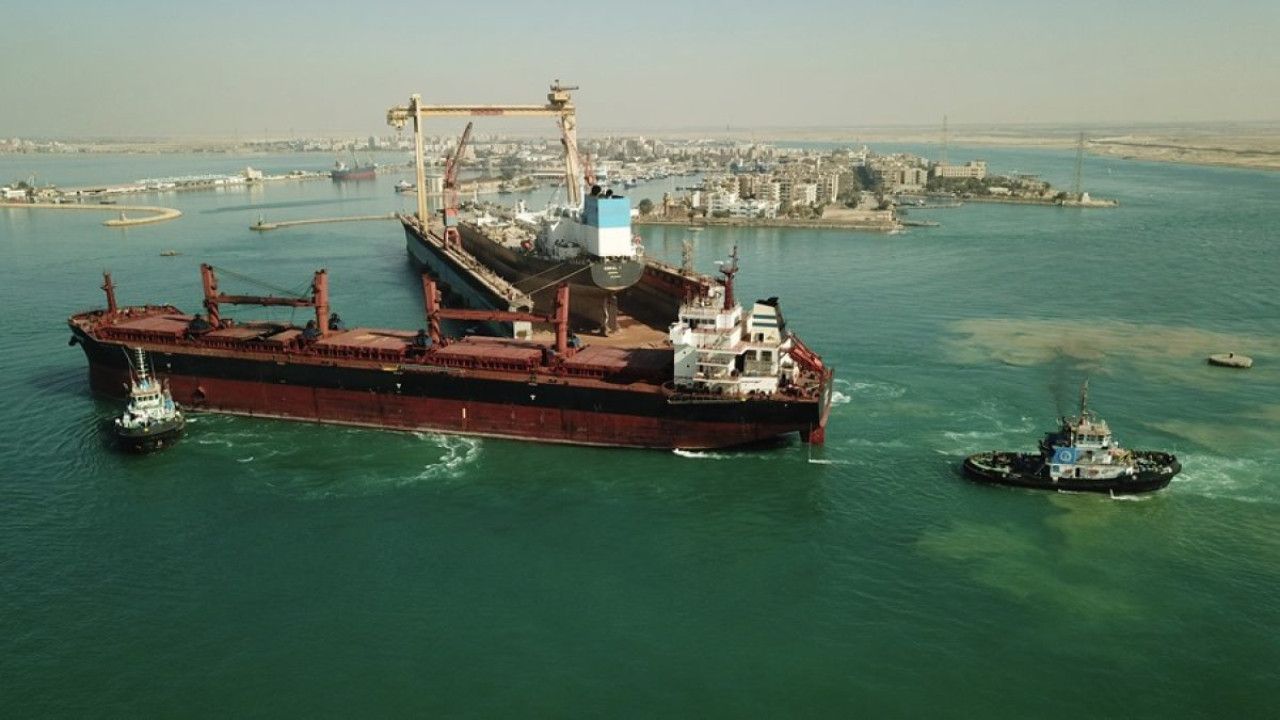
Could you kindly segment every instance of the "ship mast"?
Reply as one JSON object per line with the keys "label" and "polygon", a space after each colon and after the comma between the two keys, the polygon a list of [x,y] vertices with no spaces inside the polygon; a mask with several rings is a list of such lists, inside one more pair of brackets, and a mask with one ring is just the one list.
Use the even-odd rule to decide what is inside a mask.
{"label": "ship mast", "polygon": [[735,245],[731,254],[730,261],[721,265],[720,272],[725,275],[724,282],[725,292],[723,310],[729,311],[735,306],[734,287],[734,276],[739,270],[737,263],[738,258],[737,251],[737,246]]}
{"label": "ship mast", "polygon": [[108,312],[114,314],[117,310],[117,303],[115,295],[115,287],[112,281],[111,274],[104,271],[103,275],[104,279],[104,283],[101,289],[105,291],[108,304]]}

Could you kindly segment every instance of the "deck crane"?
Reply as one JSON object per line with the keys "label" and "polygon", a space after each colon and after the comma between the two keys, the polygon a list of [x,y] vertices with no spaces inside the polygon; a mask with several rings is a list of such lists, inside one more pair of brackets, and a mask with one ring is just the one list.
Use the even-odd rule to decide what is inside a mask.
{"label": "deck crane", "polygon": [[473,122],[468,122],[456,148],[451,157],[447,160],[444,172],[443,185],[443,207],[441,212],[443,220],[444,229],[443,240],[446,248],[461,248],[461,238],[457,227],[458,223],[458,183],[457,179],[459,162],[470,139],[473,127]]}

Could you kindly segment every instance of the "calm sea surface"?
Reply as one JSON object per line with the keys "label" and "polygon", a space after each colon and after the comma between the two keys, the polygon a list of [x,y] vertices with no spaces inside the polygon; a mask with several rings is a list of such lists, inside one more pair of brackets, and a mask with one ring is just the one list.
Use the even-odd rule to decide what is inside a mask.
{"label": "calm sea surface", "polygon": [[[422,324],[420,293],[395,222],[318,225],[257,234],[251,222],[387,213],[410,204],[391,190],[404,173],[366,183],[282,182],[249,189],[172,193],[121,200],[182,209],[180,220],[122,230],[100,225],[111,214],[0,209],[0,708],[4,717],[1038,717],[1271,717],[1280,698],[1280,308],[1279,174],[1088,158],[1085,189],[1121,202],[1113,211],[970,204],[911,216],[943,223],[894,235],[784,229],[706,230],[695,235],[700,270],[739,246],[743,298],[779,295],[789,324],[837,370],[838,393],[825,446],[696,454],[590,449],[196,415],[182,444],[150,457],[112,451],[101,426],[120,406],[90,395],[83,352],[67,345],[66,316],[103,303],[100,272],[113,271],[121,303],[168,302],[198,308],[201,261],[285,287],[305,287],[314,269],[328,268],[334,306],[349,324],[415,328]],[[1177,451],[1186,468],[1166,491],[1137,499],[1044,494],[971,485],[957,471],[965,454],[998,448],[1031,450],[1090,377],[1092,404],[1127,446]],[[0,156],[0,182],[29,177],[69,188],[207,171],[326,169],[327,155],[7,156]],[[974,149],[997,172],[1036,172],[1060,187],[1071,185],[1074,152]],[[649,252],[677,261],[685,228],[642,228]],[[1210,352],[1251,354],[1256,367],[1239,373],[1205,365]],[[672,181],[641,185],[632,195],[659,200]]]}

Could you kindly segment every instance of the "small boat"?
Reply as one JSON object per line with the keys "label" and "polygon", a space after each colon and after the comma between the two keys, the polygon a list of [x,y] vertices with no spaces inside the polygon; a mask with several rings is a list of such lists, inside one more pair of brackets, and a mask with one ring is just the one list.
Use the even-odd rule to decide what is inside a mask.
{"label": "small boat", "polygon": [[172,257],[180,255],[179,251],[173,250],[165,250],[158,253],[163,257]]}
{"label": "small boat", "polygon": [[405,180],[401,180],[394,185],[394,189],[396,193],[403,193],[416,191],[415,185]]}
{"label": "small boat", "polygon": [[177,441],[185,428],[185,417],[173,400],[167,382],[163,383],[155,379],[150,371],[145,351],[140,348],[133,348],[132,371],[129,392],[129,403],[124,413],[113,422],[118,445],[123,449],[138,452],[149,452],[160,449]]}
{"label": "small boat", "polygon": [[964,475],[974,481],[1020,487],[1061,491],[1127,494],[1163,489],[1182,468],[1174,454],[1158,451],[1128,450],[1116,443],[1106,422],[1096,417],[1087,407],[1088,381],[1082,386],[1079,416],[1062,417],[1058,430],[1046,433],[1039,445],[1039,454],[996,451],[972,455],[963,462]]}

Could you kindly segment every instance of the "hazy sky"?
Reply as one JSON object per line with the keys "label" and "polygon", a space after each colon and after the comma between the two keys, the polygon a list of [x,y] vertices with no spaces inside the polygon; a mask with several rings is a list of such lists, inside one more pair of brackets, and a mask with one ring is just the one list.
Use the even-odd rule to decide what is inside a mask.
{"label": "hazy sky", "polygon": [[427,102],[537,103],[554,77],[582,87],[575,95],[583,132],[703,127],[852,126],[953,123],[1102,123],[1280,120],[1280,0],[1108,0],[913,2],[709,0],[553,3],[534,0],[469,0],[408,2],[112,0],[4,1],[0,8],[0,136],[274,136],[384,132],[385,111],[418,91]]}

